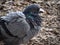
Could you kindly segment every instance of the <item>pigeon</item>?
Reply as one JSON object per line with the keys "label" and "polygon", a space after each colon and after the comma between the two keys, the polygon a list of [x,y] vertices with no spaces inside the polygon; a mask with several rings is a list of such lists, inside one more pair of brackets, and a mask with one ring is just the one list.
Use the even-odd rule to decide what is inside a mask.
{"label": "pigeon", "polygon": [[34,4],[27,6],[24,10],[23,12],[20,11],[12,12],[9,13],[5,15],[7,16],[2,16],[0,19],[0,28],[1,26],[0,31],[0,40],[2,35],[3,41],[5,44],[3,45],[14,45],[27,44],[25,43],[29,42],[29,40],[33,38],[33,37],[37,35],[41,27],[41,22],[42,20],[40,16],[39,17],[40,9],[39,5],[35,4]]}

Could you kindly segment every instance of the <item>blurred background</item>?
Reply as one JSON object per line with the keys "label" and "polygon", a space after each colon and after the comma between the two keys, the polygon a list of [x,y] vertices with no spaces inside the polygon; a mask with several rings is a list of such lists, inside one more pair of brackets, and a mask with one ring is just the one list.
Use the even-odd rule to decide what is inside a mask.
{"label": "blurred background", "polygon": [[[43,8],[45,10],[43,14],[42,12],[40,15],[41,16],[43,21],[42,22],[41,27],[40,31],[41,30],[37,36],[31,39],[27,45],[60,45],[60,0],[0,0],[0,16],[6,15],[8,12],[15,11],[13,12],[18,11],[23,11],[24,8],[29,5],[32,4],[37,3],[35,4],[40,4],[41,8]],[[0,41],[0,45],[3,45],[3,43],[4,42]]]}

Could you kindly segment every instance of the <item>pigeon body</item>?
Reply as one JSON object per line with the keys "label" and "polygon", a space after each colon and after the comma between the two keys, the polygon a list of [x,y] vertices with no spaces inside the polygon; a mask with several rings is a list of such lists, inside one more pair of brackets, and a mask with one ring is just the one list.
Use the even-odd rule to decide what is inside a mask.
{"label": "pigeon body", "polygon": [[40,7],[37,5],[34,4],[29,6],[22,12],[19,11],[15,12],[11,12],[9,13],[5,16],[1,17],[3,21],[4,19],[7,23],[8,21],[8,25],[6,22],[5,24],[8,30],[13,36],[9,35],[11,34],[6,33],[6,32],[3,28],[2,26],[1,29],[2,35],[6,36],[5,37],[4,41],[5,43],[5,45],[17,45],[25,43],[24,44],[26,43],[32,38],[36,35],[37,35],[40,29],[41,23],[41,19],[38,14],[39,12]]}

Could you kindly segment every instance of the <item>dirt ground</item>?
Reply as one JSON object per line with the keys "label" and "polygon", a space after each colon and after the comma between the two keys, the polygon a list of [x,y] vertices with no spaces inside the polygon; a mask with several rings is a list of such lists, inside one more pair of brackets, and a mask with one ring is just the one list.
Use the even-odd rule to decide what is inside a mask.
{"label": "dirt ground", "polygon": [[[31,39],[27,45],[60,45],[60,0],[3,0],[5,1],[1,0],[0,1],[0,14],[1,16],[4,15],[9,12],[14,11],[23,11],[23,7],[24,8],[28,5],[35,3],[40,4],[40,6],[46,11],[43,13],[39,15],[41,16],[43,21],[42,22],[40,31],[37,36]],[[2,43],[0,43],[2,45],[4,44]]]}

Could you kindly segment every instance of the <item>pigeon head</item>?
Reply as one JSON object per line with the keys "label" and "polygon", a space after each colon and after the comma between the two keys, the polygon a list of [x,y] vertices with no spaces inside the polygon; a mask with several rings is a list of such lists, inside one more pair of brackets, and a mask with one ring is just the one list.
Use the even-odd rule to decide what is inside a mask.
{"label": "pigeon head", "polygon": [[30,14],[38,14],[39,12],[40,7],[38,5],[34,4],[31,5],[27,7],[26,8],[23,12],[25,15]]}
{"label": "pigeon head", "polygon": [[40,8],[41,10],[40,5],[36,4],[32,4],[32,5],[27,6],[23,12],[25,15],[39,15],[37,14],[42,13],[44,12],[40,10]]}

